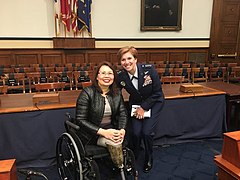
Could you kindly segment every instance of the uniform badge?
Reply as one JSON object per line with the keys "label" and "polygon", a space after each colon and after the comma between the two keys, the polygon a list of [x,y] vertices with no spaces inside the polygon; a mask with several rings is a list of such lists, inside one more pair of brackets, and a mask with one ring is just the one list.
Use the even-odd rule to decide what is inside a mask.
{"label": "uniform badge", "polygon": [[120,82],[121,86],[125,87],[126,85],[127,84],[123,81]]}
{"label": "uniform badge", "polygon": [[144,87],[150,84],[152,84],[152,80],[150,75],[146,75],[144,76],[144,80],[143,87]]}

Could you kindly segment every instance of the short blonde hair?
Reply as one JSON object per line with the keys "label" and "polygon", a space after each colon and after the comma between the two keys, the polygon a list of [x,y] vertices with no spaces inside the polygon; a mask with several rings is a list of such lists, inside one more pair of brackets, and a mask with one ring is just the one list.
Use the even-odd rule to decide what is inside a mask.
{"label": "short blonde hair", "polygon": [[127,46],[123,47],[118,51],[117,56],[118,61],[121,62],[121,59],[124,54],[128,52],[129,52],[134,56],[132,57],[137,58],[138,53],[136,49],[132,46]]}

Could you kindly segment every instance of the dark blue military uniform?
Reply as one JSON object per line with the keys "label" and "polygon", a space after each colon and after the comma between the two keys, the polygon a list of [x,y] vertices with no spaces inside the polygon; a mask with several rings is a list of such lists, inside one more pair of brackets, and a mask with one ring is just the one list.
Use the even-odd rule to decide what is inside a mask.
{"label": "dark blue military uniform", "polygon": [[164,101],[164,97],[159,76],[157,72],[151,64],[137,64],[138,74],[138,91],[134,86],[126,70],[123,70],[118,73],[118,83],[119,87],[126,89],[130,96],[129,99],[129,109],[134,105],[139,105],[145,110],[151,109],[151,118],[137,119],[135,117],[131,117],[133,138],[132,141],[134,148],[135,155],[137,156],[139,151],[141,139],[143,139],[145,147],[145,159],[150,158],[152,155],[153,138],[154,132],[154,128],[160,118],[160,112]]}

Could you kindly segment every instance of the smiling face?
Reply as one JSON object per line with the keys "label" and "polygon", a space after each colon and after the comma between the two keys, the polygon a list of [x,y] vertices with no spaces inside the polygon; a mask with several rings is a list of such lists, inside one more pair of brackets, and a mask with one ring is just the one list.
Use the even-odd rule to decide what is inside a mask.
{"label": "smiling face", "polygon": [[131,74],[133,75],[135,73],[136,69],[137,59],[135,58],[134,57],[131,53],[132,52],[128,52],[124,54],[123,54],[121,58],[121,64],[123,68]]}
{"label": "smiling face", "polygon": [[104,65],[100,67],[99,71],[97,76],[98,84],[102,89],[104,88],[108,88],[111,84],[112,86],[112,84],[114,80],[114,73],[112,69],[108,66],[106,65]]}

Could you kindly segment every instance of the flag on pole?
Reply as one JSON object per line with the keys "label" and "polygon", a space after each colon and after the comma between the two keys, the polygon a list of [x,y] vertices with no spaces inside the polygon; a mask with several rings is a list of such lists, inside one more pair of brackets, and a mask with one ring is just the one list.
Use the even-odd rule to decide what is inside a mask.
{"label": "flag on pole", "polygon": [[91,34],[91,8],[92,0],[85,0],[86,6],[86,17],[87,15],[86,20],[86,26],[88,27],[86,27],[88,31],[89,34]]}
{"label": "flag on pole", "polygon": [[71,8],[72,22],[72,28],[73,32],[77,32],[78,28],[77,27],[77,14],[78,4],[78,0],[71,0]]}
{"label": "flag on pole", "polygon": [[71,32],[70,31],[71,17],[71,7],[70,0],[62,0],[60,1],[61,5],[61,15],[63,24],[66,26],[67,31]]}
{"label": "flag on pole", "polygon": [[60,4],[59,0],[54,0],[54,6],[55,20],[55,35],[58,36],[60,35]]}
{"label": "flag on pole", "polygon": [[78,0],[78,29],[80,32],[85,29],[87,29],[88,33],[91,34],[91,6],[92,0]]}

